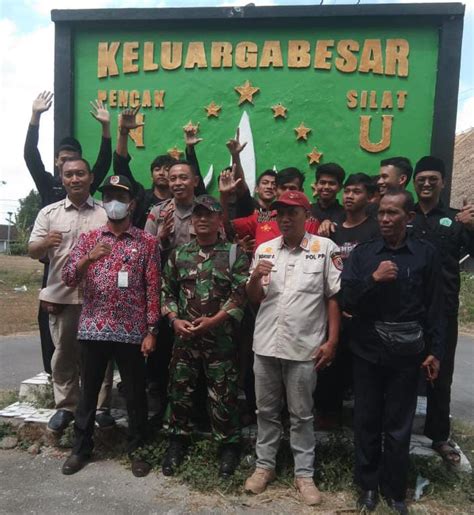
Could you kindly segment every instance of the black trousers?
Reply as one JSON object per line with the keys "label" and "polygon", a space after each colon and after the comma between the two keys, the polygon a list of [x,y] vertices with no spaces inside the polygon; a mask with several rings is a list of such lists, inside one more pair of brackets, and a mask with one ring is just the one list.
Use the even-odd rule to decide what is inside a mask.
{"label": "black trousers", "polygon": [[156,349],[148,358],[146,364],[146,375],[148,384],[155,383],[161,405],[161,412],[164,412],[167,404],[168,394],[169,372],[169,366],[171,358],[174,338],[174,334],[168,323],[167,318],[161,318],[159,322],[159,329],[158,338],[159,344]]}
{"label": "black trousers", "polygon": [[125,389],[126,403],[128,415],[129,432],[128,453],[132,452],[145,443],[147,436],[147,426],[148,412],[146,392],[145,361],[139,344],[133,344],[105,341],[80,341],[82,362],[81,381],[81,394],[75,417],[74,431],[75,435],[73,454],[90,456],[93,449],[93,437],[97,400],[109,360],[113,358],[117,364]]}
{"label": "black trousers", "polygon": [[355,481],[362,490],[375,490],[379,488],[384,496],[397,500],[404,500],[406,496],[410,438],[417,399],[417,385],[419,370],[419,361],[403,368],[393,368],[388,365],[374,364],[359,357],[353,356],[355,405],[354,411],[355,465]]}
{"label": "black trousers", "polygon": [[447,317],[446,324],[446,339],[445,354],[441,362],[439,375],[433,386],[427,385],[427,411],[425,423],[424,434],[434,442],[440,442],[449,440],[450,430],[450,411],[451,387],[453,378],[455,359],[455,354],[458,337],[458,317],[456,315]]}
{"label": "black trousers", "polygon": [[[49,326],[49,314],[41,309],[39,305],[37,321],[39,326],[43,366],[45,372],[51,375],[52,374],[51,363],[52,358],[55,348],[52,339]],[[42,288],[46,287],[49,269],[49,265],[45,263],[44,268],[42,284]]]}

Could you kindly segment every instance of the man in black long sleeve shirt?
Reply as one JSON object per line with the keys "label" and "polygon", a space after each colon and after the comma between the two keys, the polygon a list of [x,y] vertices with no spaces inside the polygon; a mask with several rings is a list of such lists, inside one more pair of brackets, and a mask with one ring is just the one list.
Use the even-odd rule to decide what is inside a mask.
{"label": "man in black long sleeve shirt", "polygon": [[[362,491],[358,506],[371,510],[375,508],[379,488],[392,507],[400,513],[408,513],[404,500],[406,495],[410,437],[416,406],[419,367],[424,368],[431,383],[436,379],[443,352],[442,301],[442,284],[438,281],[439,261],[436,251],[430,243],[406,237],[406,225],[413,217],[414,202],[410,193],[402,190],[388,190],[381,201],[378,217],[382,238],[358,245],[346,261],[342,275],[342,295],[343,309],[353,315],[350,346],[354,356],[354,388],[355,394],[354,431],[356,452],[355,479]],[[424,352],[414,347],[417,338],[413,337],[413,346],[396,351],[387,344],[375,329],[376,322],[402,323],[417,321],[423,330]],[[396,334],[392,326],[390,336]]]}
{"label": "man in black long sleeve shirt", "polygon": [[[59,175],[62,166],[66,159],[72,157],[79,158],[82,154],[82,148],[77,140],[69,137],[63,139],[55,154],[55,174],[46,171],[38,149],[40,119],[42,114],[50,109],[52,102],[53,94],[45,91],[34,100],[32,107],[32,114],[27,133],[24,149],[24,157],[26,164],[40,196],[41,208],[64,199],[67,195]],[[112,153],[111,148],[110,125],[110,115],[101,102],[97,101],[92,106],[92,114],[102,127],[102,140],[97,160],[93,168],[94,179],[90,189],[91,194],[95,193],[105,177],[110,167]],[[51,338],[49,327],[49,315],[39,307],[38,320],[44,370],[51,375],[51,361],[54,350],[54,345]],[[42,288],[46,286],[49,265],[45,263]]]}
{"label": "man in black long sleeve shirt", "polygon": [[414,183],[419,202],[415,207],[416,215],[409,230],[414,237],[427,240],[438,250],[441,257],[441,268],[440,281],[443,285],[444,297],[444,310],[443,315],[446,326],[446,348],[445,355],[441,364],[439,377],[434,386],[427,391],[427,412],[425,424],[425,435],[432,439],[434,447],[448,464],[459,465],[461,455],[449,440],[450,432],[450,400],[458,332],[458,318],[460,279],[459,260],[466,254],[474,255],[474,205],[465,204],[460,212],[445,206],[439,200],[444,185],[444,164],[440,159],[430,156],[425,156],[416,163],[414,175]]}

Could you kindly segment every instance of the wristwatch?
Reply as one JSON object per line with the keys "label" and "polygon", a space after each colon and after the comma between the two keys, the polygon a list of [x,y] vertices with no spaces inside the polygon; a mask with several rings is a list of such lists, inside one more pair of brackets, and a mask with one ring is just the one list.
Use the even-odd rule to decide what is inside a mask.
{"label": "wristwatch", "polygon": [[149,334],[153,335],[157,335],[158,333],[158,325],[148,325],[148,327],[147,329]]}
{"label": "wristwatch", "polygon": [[172,318],[168,317],[168,321],[170,329],[171,328],[173,328],[174,323],[178,318],[179,317],[174,317]]}

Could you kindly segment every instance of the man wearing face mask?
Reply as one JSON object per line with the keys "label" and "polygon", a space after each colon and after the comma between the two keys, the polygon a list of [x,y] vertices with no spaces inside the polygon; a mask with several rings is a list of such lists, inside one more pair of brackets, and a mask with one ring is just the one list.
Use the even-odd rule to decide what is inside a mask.
{"label": "man wearing face mask", "polygon": [[49,259],[50,267],[46,287],[41,290],[39,297],[44,309],[49,313],[49,325],[55,349],[52,360],[52,378],[56,412],[48,424],[48,429],[60,434],[73,419],[79,396],[79,351],[76,335],[78,322],[82,304],[82,292],[79,288],[65,286],[61,279],[61,270],[68,257],[69,253],[82,233],[103,225],[107,219],[106,213],[100,203],[93,199],[89,193],[94,177],[88,162],[80,158],[75,158],[67,161],[63,164],[61,177],[63,186],[67,193],[66,198],[43,208],[37,216],[29,243],[29,255],[34,259]]}
{"label": "man wearing face mask", "polygon": [[[69,287],[76,287],[82,282],[84,290],[84,303],[79,323],[78,338],[81,347],[82,369],[81,395],[75,419],[75,440],[72,453],[63,466],[62,472],[67,475],[74,474],[84,466],[91,456],[93,448],[93,434],[96,403],[108,361],[113,358],[117,363],[125,389],[130,434],[128,448],[129,456],[144,443],[147,435],[147,407],[145,373],[145,357],[155,350],[157,324],[159,316],[159,276],[160,261],[156,239],[132,225],[131,220],[135,205],[131,183],[124,176],[110,176],[100,189],[103,194],[103,205],[108,217],[106,225],[81,235],[62,271],[63,280]],[[151,468],[148,463],[132,458],[132,474],[138,477],[146,475]]]}

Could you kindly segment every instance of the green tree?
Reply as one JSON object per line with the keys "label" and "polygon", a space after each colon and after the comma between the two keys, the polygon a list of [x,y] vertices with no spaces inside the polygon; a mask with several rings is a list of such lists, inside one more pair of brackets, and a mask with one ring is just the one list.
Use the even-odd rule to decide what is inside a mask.
{"label": "green tree", "polygon": [[37,215],[41,207],[40,194],[35,190],[31,190],[29,194],[24,198],[19,200],[20,205],[15,216],[15,225],[17,232],[17,239],[15,243],[12,243],[10,250],[12,254],[18,255],[27,253],[28,243],[29,237]]}

